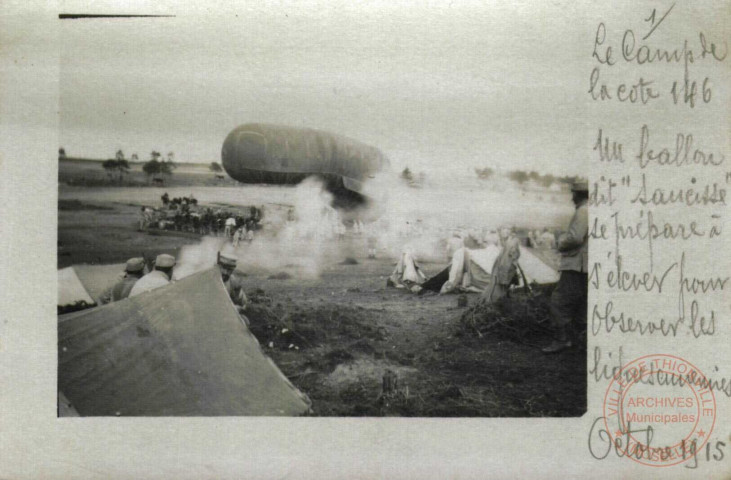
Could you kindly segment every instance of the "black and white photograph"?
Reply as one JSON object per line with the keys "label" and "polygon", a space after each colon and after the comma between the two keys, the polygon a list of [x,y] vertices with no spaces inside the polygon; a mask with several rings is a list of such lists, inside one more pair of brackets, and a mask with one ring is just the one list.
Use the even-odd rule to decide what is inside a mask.
{"label": "black and white photograph", "polygon": [[611,2],[443,0],[414,1],[280,0],[187,2],[178,0],[6,0],[0,17],[0,479],[268,479],[484,479],[728,479],[731,471],[729,314],[728,193],[731,110],[729,0]]}
{"label": "black and white photograph", "polygon": [[58,416],[580,417],[586,410],[586,336],[589,185],[583,150],[585,113],[571,100],[574,79],[558,70],[539,37],[541,10],[468,3],[417,11],[397,5],[272,9],[248,4],[232,17],[200,23],[195,18],[66,16],[60,20],[58,191]]}

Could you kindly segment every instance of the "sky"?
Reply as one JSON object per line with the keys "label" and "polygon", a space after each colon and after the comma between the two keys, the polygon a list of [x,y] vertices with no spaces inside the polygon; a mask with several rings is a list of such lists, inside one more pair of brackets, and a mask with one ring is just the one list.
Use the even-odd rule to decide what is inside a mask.
{"label": "sky", "polygon": [[590,68],[593,30],[570,2],[452,2],[410,4],[394,2],[354,3],[349,2],[245,3],[227,11],[173,9],[176,18],[61,20],[60,143],[70,157],[112,158],[117,148],[146,160],[152,150],[175,153],[176,162],[220,162],[220,148],[228,132],[243,123],[262,122],[316,128],[345,135],[380,148],[399,169],[407,166],[416,171],[468,171],[486,165],[503,170],[518,168],[557,174],[582,174],[587,152],[585,132],[588,119],[583,91]]}

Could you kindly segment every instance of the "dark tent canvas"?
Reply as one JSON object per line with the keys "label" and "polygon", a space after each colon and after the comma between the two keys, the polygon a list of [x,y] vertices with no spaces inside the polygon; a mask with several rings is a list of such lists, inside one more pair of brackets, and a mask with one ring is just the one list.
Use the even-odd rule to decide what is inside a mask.
{"label": "dark tent canvas", "polygon": [[173,416],[299,415],[309,411],[309,399],[295,388],[263,352],[258,342],[241,320],[228,295],[216,269],[210,269],[153,291],[87,311],[59,321],[59,389],[80,416]]}

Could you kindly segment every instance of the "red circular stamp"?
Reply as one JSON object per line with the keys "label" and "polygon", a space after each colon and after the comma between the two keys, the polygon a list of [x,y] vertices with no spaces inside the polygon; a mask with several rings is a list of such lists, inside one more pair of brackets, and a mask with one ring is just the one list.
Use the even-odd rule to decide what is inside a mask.
{"label": "red circular stamp", "polygon": [[660,467],[676,465],[694,457],[706,444],[715,425],[716,413],[715,397],[705,376],[694,366],[685,360],[676,356],[664,354],[654,354],[641,357],[625,365],[612,379],[605,395],[603,413],[606,431],[611,436],[615,449],[633,460],[645,465]]}

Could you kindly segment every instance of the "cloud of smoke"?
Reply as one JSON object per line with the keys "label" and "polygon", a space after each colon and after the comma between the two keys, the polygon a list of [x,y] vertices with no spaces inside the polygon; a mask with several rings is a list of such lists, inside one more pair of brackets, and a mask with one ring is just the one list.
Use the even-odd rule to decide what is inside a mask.
{"label": "cloud of smoke", "polygon": [[463,238],[472,237],[480,241],[491,231],[506,227],[530,228],[561,227],[565,225],[573,210],[568,193],[521,187],[505,178],[498,178],[487,181],[477,179],[475,174],[455,173],[430,176],[411,184],[397,175],[381,176],[365,184],[364,194],[378,200],[374,202],[379,219],[367,227],[377,236],[380,249],[396,258],[402,251],[408,251],[423,261],[445,262],[447,258],[447,242],[457,234]]}
{"label": "cloud of smoke", "polygon": [[565,226],[573,211],[569,195],[565,192],[521,188],[511,182],[500,180],[482,181],[468,176],[428,177],[417,185],[409,185],[396,175],[381,175],[365,184],[364,194],[372,199],[369,211],[344,212],[331,208],[332,196],[318,179],[310,178],[295,187],[270,187],[265,192],[287,197],[281,201],[291,206],[276,204],[267,204],[263,229],[256,232],[252,242],[242,240],[238,246],[221,237],[204,238],[199,245],[183,247],[174,277],[181,278],[214,265],[218,251],[231,252],[238,258],[238,269],[245,273],[270,275],[285,273],[291,278],[308,279],[317,278],[328,265],[343,261],[346,257],[363,258],[369,248],[376,247],[376,256],[397,259],[406,250],[422,262],[446,263],[450,247],[458,237],[482,240],[492,230],[505,226],[536,228]]}
{"label": "cloud of smoke", "polygon": [[235,246],[230,239],[222,237],[204,237],[199,244],[182,247],[174,273],[174,279],[180,279],[215,265],[219,251],[237,257],[237,269],[244,273],[277,274],[284,272],[292,278],[309,279],[319,277],[324,265],[344,254],[337,240],[344,235],[346,229],[339,212],[331,207],[332,195],[326,191],[322,182],[314,178],[308,178],[296,187],[290,197],[292,204],[291,211],[285,207],[267,210],[265,228],[255,233],[251,242],[242,238]]}
{"label": "cloud of smoke", "polygon": [[193,245],[183,246],[177,259],[175,268],[173,272],[173,278],[176,280],[184,278],[192,274],[202,271],[215,265],[217,260],[217,253],[222,250],[227,243],[226,239],[222,237],[204,237],[198,245]]}
{"label": "cloud of smoke", "polygon": [[275,273],[284,272],[295,278],[318,278],[328,259],[334,258],[337,250],[336,239],[346,231],[338,212],[331,207],[332,195],[325,190],[322,182],[312,176],[296,186],[292,200],[292,209],[281,213],[285,218],[269,219],[270,225],[278,225],[279,228],[267,229],[257,233],[252,242],[244,242],[236,248],[239,268],[247,273],[259,271]]}

